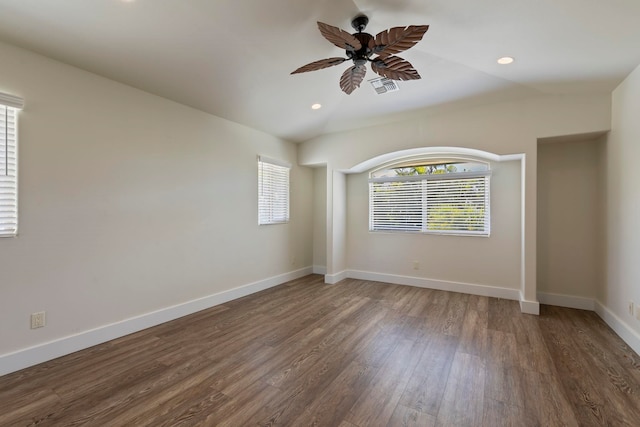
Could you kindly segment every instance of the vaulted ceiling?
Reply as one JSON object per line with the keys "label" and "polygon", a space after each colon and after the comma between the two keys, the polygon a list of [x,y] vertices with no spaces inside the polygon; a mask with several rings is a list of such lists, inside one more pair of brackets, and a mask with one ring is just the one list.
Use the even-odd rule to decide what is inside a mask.
{"label": "vaulted ceiling", "polygon": [[[345,130],[397,119],[414,110],[438,109],[548,94],[609,93],[640,61],[640,0],[341,0],[19,0],[0,0],[0,39],[137,88],[298,143],[323,133]],[[345,54],[318,33],[317,20],[352,32],[351,19],[362,12],[371,19],[366,31],[373,34],[394,26],[427,24],[431,27],[419,44],[400,55],[412,63],[423,79],[399,83],[400,91],[377,95],[367,80],[378,76],[369,69],[362,86],[349,96],[340,91],[338,81],[347,64],[309,73],[290,75],[290,71],[315,60]],[[515,62],[507,66],[496,64],[497,57],[514,56]],[[314,103],[322,104],[320,111],[309,108]]]}

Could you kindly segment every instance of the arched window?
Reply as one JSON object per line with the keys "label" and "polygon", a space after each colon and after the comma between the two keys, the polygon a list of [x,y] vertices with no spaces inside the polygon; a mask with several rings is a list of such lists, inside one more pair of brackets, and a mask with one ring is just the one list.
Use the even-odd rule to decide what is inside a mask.
{"label": "arched window", "polygon": [[426,159],[422,158],[395,162],[371,172],[369,182],[370,204],[369,231],[389,231],[488,236],[490,232],[490,171],[489,164],[481,161],[455,158]]}

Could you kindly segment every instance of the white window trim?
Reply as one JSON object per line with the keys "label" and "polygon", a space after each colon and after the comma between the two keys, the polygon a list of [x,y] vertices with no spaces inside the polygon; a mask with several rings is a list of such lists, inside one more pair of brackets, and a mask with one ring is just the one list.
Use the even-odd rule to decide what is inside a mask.
{"label": "white window trim", "polygon": [[291,164],[283,161],[277,160],[262,156],[258,156],[258,225],[265,225],[289,223],[290,218],[290,178]]}
{"label": "white window trim", "polygon": [[435,180],[460,179],[482,177],[491,175],[491,170],[479,172],[455,172],[443,174],[421,175],[415,175],[392,177],[369,178],[369,182],[393,182],[412,181]]}
{"label": "white window trim", "polygon": [[0,237],[17,237],[18,227],[18,116],[18,111],[24,107],[24,103],[21,98],[7,94],[0,93],[0,113],[3,117],[0,117],[0,159],[1,164],[0,169]]}
{"label": "white window trim", "polygon": [[[455,172],[443,174],[401,176],[391,177],[369,178],[369,231],[377,233],[413,233],[461,236],[475,236],[488,237],[490,233],[490,182],[491,170],[489,170],[474,172]],[[423,194],[423,198],[421,210],[421,225],[419,230],[414,230],[402,229],[401,224],[396,230],[392,227],[386,228],[375,228],[374,219],[374,201],[372,196],[373,186],[375,183],[398,182],[421,182],[451,180],[481,178],[486,177],[485,183],[484,206],[485,211],[484,220],[484,229],[476,231],[458,230],[435,230],[427,228],[427,218],[428,206]],[[382,169],[391,169],[396,165],[400,165],[407,162],[390,162],[372,172],[373,173]],[[423,193],[425,190],[427,186],[423,186]],[[420,160],[429,160],[424,158]]]}
{"label": "white window trim", "polygon": [[24,100],[21,98],[11,95],[3,93],[0,93],[0,104],[14,108],[18,110],[22,110],[24,107]]}

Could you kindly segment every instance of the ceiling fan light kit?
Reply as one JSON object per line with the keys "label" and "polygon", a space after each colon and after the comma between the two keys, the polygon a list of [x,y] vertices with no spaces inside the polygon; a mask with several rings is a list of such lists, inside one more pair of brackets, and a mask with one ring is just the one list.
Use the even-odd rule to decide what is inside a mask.
{"label": "ceiling fan light kit", "polygon": [[394,55],[410,48],[420,41],[428,29],[429,25],[413,25],[406,27],[396,27],[380,32],[374,38],[371,34],[363,32],[369,20],[365,15],[360,15],[352,20],[352,26],[358,33],[351,34],[338,28],[321,22],[317,23],[321,34],[329,41],[346,52],[346,58],[340,57],[334,57],[316,61],[305,65],[295,70],[291,74],[314,71],[340,64],[348,60],[353,61],[353,66],[347,69],[340,78],[340,87],[345,93],[350,94],[359,87],[365,76],[367,62],[371,63],[372,70],[382,77],[392,80],[413,80],[422,78],[410,62]]}

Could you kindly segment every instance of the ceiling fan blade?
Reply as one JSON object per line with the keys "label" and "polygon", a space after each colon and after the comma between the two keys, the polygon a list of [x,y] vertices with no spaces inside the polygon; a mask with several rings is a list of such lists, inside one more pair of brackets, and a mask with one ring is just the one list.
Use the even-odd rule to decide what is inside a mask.
{"label": "ceiling fan blade", "polygon": [[347,60],[346,58],[336,57],[319,60],[305,65],[290,73],[293,74],[301,73],[305,72],[314,71],[326,68],[340,64]]}
{"label": "ceiling fan blade", "polygon": [[375,44],[372,50],[380,56],[387,56],[401,52],[410,48],[420,41],[428,29],[429,25],[422,25],[416,26],[412,25],[407,27],[395,27],[378,33],[375,38]]}
{"label": "ceiling fan blade", "polygon": [[329,41],[338,47],[350,51],[356,51],[362,48],[360,41],[355,37],[347,32],[333,26],[321,22],[317,22],[321,34]]}
{"label": "ceiling fan blade", "polygon": [[418,72],[414,69],[412,64],[402,58],[395,56],[390,56],[388,57],[379,58],[374,59],[371,63],[372,70],[381,76],[394,80],[411,80],[420,79],[421,77]]}
{"label": "ceiling fan blade", "polygon": [[365,76],[366,72],[366,67],[363,65],[354,65],[345,71],[341,77],[340,82],[340,86],[343,91],[348,94],[351,94],[355,89],[359,87]]}

